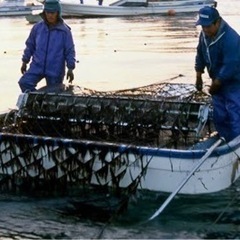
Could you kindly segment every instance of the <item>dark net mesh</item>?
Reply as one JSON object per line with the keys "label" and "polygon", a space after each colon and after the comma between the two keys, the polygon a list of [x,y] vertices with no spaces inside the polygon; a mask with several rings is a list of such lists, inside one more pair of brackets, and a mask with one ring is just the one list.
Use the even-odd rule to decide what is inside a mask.
{"label": "dark net mesh", "polygon": [[196,94],[195,89],[192,85],[160,84],[148,86],[144,88],[111,92],[95,92],[88,90],[81,90],[81,94],[74,94],[66,92],[61,94],[37,92],[28,94],[26,102],[21,108],[18,114],[15,131],[25,134],[68,138],[110,142],[117,143],[130,143],[136,145],[141,145],[155,147],[182,148],[188,147],[205,135],[209,133],[210,129],[205,127],[208,123],[208,117],[210,110],[210,106],[204,95],[201,96]]}
{"label": "dark net mesh", "polygon": [[[11,111],[3,116],[0,120],[1,127],[0,164],[1,186],[6,186],[16,187],[25,185],[28,189],[32,186],[45,189],[56,187],[58,191],[64,189],[67,182],[82,188],[100,187],[104,199],[109,189],[114,192],[114,196],[129,196],[137,191],[147,170],[148,165],[152,157],[139,150],[142,146],[145,150],[149,148],[189,149],[193,144],[210,135],[214,129],[211,124],[211,105],[208,95],[197,93],[193,85],[183,84],[154,84],[145,87],[109,92],[102,92],[76,87],[71,87],[62,92],[55,93],[45,92],[32,92],[21,95],[18,103],[19,109]],[[94,194],[99,196],[99,192],[94,189]]]}

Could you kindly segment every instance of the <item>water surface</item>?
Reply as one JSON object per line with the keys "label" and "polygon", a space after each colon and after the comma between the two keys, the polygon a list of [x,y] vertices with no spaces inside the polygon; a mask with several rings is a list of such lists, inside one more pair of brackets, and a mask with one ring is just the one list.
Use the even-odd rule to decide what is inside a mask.
{"label": "water surface", "polygon": [[[106,238],[111,239],[122,238],[137,239],[150,238],[154,239],[167,238],[184,238],[199,239],[216,238],[221,239],[232,238],[236,239],[240,238],[240,216],[239,181],[230,188],[215,194],[195,196],[177,196],[159,217],[152,222],[141,225],[142,222],[146,221],[163,202],[168,194],[155,194],[147,192],[136,197],[135,201],[131,201],[128,211],[122,216],[115,218],[107,225],[101,222],[83,218],[76,212],[72,212],[71,198],[67,196],[34,196],[27,194],[14,194],[6,193],[0,195],[0,239],[21,239],[26,238],[39,239]],[[141,86],[157,82],[171,81],[171,79],[180,75],[185,76],[176,78],[173,82],[182,82],[195,83],[194,62],[195,52],[200,28],[195,28],[196,14],[189,14],[171,17],[164,16],[125,18],[81,19],[67,19],[66,22],[71,26],[76,46],[78,64],[74,71],[75,77],[74,83],[81,86],[101,90],[113,90]],[[0,34],[1,38],[0,51],[0,67],[1,77],[0,100],[0,110],[15,107],[17,97],[20,92],[17,82],[20,77],[21,57],[24,46],[24,42],[32,26],[22,17],[17,18],[0,18]],[[240,2],[236,0],[218,0],[218,8],[223,17],[240,33],[239,14]],[[209,80],[206,74],[204,80],[207,84]]]}

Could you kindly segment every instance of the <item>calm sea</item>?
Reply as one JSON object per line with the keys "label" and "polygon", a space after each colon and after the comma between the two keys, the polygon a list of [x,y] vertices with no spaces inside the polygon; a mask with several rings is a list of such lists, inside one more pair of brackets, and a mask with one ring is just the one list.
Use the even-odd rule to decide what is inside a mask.
{"label": "calm sea", "polygon": [[[83,218],[70,210],[69,196],[57,197],[35,197],[27,195],[12,195],[8,193],[0,195],[0,239],[74,239],[86,238],[131,239],[165,239],[169,238],[194,239],[205,239],[214,238],[221,239],[240,239],[240,185],[239,181],[230,188],[215,194],[197,196],[177,196],[159,217],[153,221],[143,225],[138,224],[149,218],[162,203],[168,195],[158,195],[151,193],[140,194],[131,203],[127,212],[123,215],[114,219],[108,224]],[[194,83],[195,79],[194,64],[195,50],[200,29],[195,27],[196,13],[172,17],[164,16],[124,18],[84,19],[65,19],[72,29],[75,41],[78,62],[75,71],[75,84],[81,86],[98,90],[111,90],[142,86],[153,83],[168,81],[180,75],[184,76],[177,78],[173,82],[183,82]],[[0,99],[0,110],[14,108],[20,90],[17,83],[20,76],[21,56],[25,40],[32,26],[22,17],[16,18],[0,18],[0,34],[1,38],[0,51],[0,70],[1,78]],[[222,16],[240,33],[240,23],[239,18],[240,0],[218,0],[218,8]],[[204,79],[207,84],[209,80],[207,74]]]}

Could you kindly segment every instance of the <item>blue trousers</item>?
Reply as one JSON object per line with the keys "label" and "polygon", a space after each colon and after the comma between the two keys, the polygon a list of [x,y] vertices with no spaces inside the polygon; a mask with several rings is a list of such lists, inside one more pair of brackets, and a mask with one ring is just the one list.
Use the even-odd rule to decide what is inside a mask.
{"label": "blue trousers", "polygon": [[18,83],[20,87],[22,92],[31,91],[36,91],[36,87],[39,82],[44,78],[46,79],[46,86],[52,88],[57,87],[60,85],[62,85],[64,76],[60,77],[52,77],[44,75],[34,74],[27,72],[20,78],[20,79]]}
{"label": "blue trousers", "polygon": [[239,135],[240,135],[240,89],[233,89],[226,92],[219,94],[213,95],[212,99],[213,101],[213,119],[215,127],[221,137],[224,137],[226,141],[230,141]]}

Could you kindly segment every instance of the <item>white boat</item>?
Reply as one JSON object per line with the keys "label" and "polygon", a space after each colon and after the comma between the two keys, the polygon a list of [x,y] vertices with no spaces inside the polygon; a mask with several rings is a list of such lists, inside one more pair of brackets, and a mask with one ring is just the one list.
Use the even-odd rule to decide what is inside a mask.
{"label": "white boat", "polygon": [[197,93],[193,84],[153,84],[145,87],[107,93],[80,88],[69,88],[63,92],[47,92],[43,91],[21,94],[16,109],[1,115],[0,120],[0,172],[1,180],[12,178],[11,184],[19,184],[19,179],[36,182],[51,180],[52,185],[54,181],[59,185],[68,182],[72,184],[98,186],[121,190],[129,193],[135,189],[142,189],[157,192],[173,192],[183,180],[187,178],[186,182],[178,192],[182,194],[207,194],[223,190],[231,186],[240,177],[240,136],[230,142],[212,147],[218,139],[213,126],[211,116],[211,105],[207,96]]}
{"label": "white boat", "polygon": [[169,15],[174,15],[179,13],[183,13],[198,12],[201,7],[208,6],[216,6],[216,1],[212,0],[158,0],[120,0],[113,3],[107,6],[103,5],[99,5],[81,4],[78,0],[73,1],[61,0],[62,9],[62,13],[66,16],[81,17],[110,17],[127,16],[150,15],[162,14]]}
{"label": "white boat", "polygon": [[[71,0],[69,1],[65,0],[61,0],[62,10],[62,16],[65,17],[115,17],[128,16],[151,15],[161,14],[164,15],[172,15],[186,13],[192,13],[196,12],[201,8],[205,6],[217,6],[217,2],[213,0],[160,0],[153,1],[155,0],[120,0],[116,2],[112,2],[111,4],[107,5],[80,4],[80,1],[76,0]],[[36,11],[26,15],[26,20],[30,23],[36,23],[42,19],[38,12]],[[40,2],[43,0],[37,0]]]}
{"label": "white boat", "polygon": [[25,4],[25,1],[23,0],[1,0],[0,3],[0,17],[13,16],[25,16],[31,14],[33,10],[40,10],[42,9],[42,5],[33,3]]}

